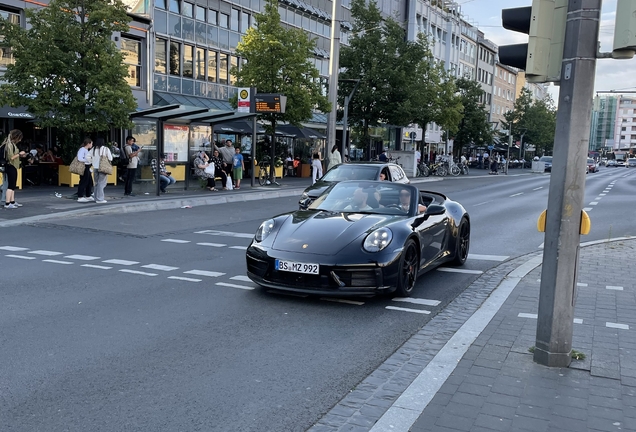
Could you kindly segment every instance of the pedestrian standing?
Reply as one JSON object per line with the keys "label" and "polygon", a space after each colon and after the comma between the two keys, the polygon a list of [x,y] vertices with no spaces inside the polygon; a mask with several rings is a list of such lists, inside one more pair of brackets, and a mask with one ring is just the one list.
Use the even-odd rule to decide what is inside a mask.
{"label": "pedestrian standing", "polygon": [[132,191],[133,184],[136,177],[136,172],[138,167],[139,159],[139,155],[143,147],[139,148],[136,144],[136,139],[132,136],[128,136],[126,139],[126,144],[124,152],[128,160],[127,167],[127,174],[125,182],[124,196],[133,196]]}
{"label": "pedestrian standing", "polygon": [[6,189],[4,203],[5,201],[4,209],[16,209],[22,206],[15,201],[15,191],[17,184],[18,171],[20,164],[19,158],[26,155],[26,151],[19,151],[17,145],[22,139],[23,135],[21,131],[16,129],[10,131],[8,135],[2,144],[1,151],[3,151],[5,163],[4,167],[3,190],[6,183]]}
{"label": "pedestrian standing", "polygon": [[106,203],[104,191],[107,181],[108,174],[99,172],[99,168],[101,157],[105,156],[108,160],[112,162],[113,156],[109,148],[105,144],[104,139],[100,137],[95,140],[94,146],[91,151],[93,172],[95,187],[94,196],[97,203]]}
{"label": "pedestrian standing", "polygon": [[215,145],[215,149],[218,150],[223,159],[225,163],[225,170],[226,174],[231,175],[233,167],[233,162],[235,151],[232,141],[228,139],[225,143],[225,146],[220,148]]}
{"label": "pedestrian standing", "polygon": [[78,151],[77,156],[78,161],[84,164],[84,173],[80,177],[77,196],[79,197],[77,201],[82,203],[94,201],[96,199],[92,197],[93,181],[91,173],[92,163],[92,159],[90,151],[92,147],[93,143],[91,139],[87,137]]}
{"label": "pedestrian standing", "polygon": [[235,182],[234,189],[240,189],[240,185],[243,174],[244,166],[244,162],[242,154],[240,153],[241,149],[240,147],[236,147],[235,152],[233,159],[233,178]]}
{"label": "pedestrian standing", "polygon": [[327,169],[333,168],[335,166],[342,163],[342,160],[341,155],[338,149],[338,145],[336,143],[332,148],[330,154],[329,152],[328,161],[328,165]]}
{"label": "pedestrian standing", "polygon": [[314,152],[313,156],[312,167],[312,184],[314,184],[315,183],[317,179],[321,178],[323,176],[322,165],[319,154]]}

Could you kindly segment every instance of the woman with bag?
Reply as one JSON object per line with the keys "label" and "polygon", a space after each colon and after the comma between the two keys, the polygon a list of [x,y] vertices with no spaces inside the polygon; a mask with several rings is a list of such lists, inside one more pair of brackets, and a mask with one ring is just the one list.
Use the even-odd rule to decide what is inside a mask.
{"label": "woman with bag", "polygon": [[4,179],[3,186],[6,182],[7,187],[4,208],[7,209],[16,209],[22,205],[15,202],[15,191],[17,184],[18,171],[20,164],[19,158],[27,154],[23,151],[19,151],[17,145],[22,139],[23,135],[20,130],[15,129],[10,131],[8,135],[2,144],[0,150],[4,152],[3,159],[5,161],[4,170]]}
{"label": "woman with bag", "polygon": [[213,152],[213,156],[210,159],[210,163],[214,164],[215,170],[215,177],[221,177],[221,184],[223,189],[227,190],[226,184],[227,182],[227,175],[224,170],[225,163],[220,155],[218,150],[215,149]]}
{"label": "woman with bag", "polygon": [[95,187],[94,194],[96,203],[106,203],[104,195],[104,190],[107,183],[107,178],[110,173],[112,173],[112,167],[111,162],[113,158],[111,151],[105,144],[104,139],[100,137],[96,139],[94,146],[91,151],[93,172]]}
{"label": "woman with bag", "polygon": [[337,165],[342,163],[341,155],[338,149],[338,145],[336,143],[332,148],[330,154],[329,152],[328,161],[328,169],[330,169]]}
{"label": "woman with bag", "polygon": [[92,196],[93,181],[91,173],[92,159],[90,151],[94,142],[89,138],[85,138],[85,139],[77,154],[77,159],[79,162],[84,164],[84,174],[80,176],[80,180],[78,188],[78,201],[83,203],[87,202],[96,201]]}
{"label": "woman with bag", "polygon": [[205,151],[200,151],[194,161],[195,175],[207,182],[206,186],[208,190],[213,191],[218,191],[215,187],[214,174],[214,164],[209,163],[209,157]]}

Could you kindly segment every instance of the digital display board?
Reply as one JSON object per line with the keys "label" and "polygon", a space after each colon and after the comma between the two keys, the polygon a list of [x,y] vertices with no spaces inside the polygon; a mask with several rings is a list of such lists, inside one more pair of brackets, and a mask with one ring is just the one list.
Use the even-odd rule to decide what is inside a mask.
{"label": "digital display board", "polygon": [[254,100],[255,98],[255,113],[262,113],[285,114],[286,96],[278,94],[256,94]]}

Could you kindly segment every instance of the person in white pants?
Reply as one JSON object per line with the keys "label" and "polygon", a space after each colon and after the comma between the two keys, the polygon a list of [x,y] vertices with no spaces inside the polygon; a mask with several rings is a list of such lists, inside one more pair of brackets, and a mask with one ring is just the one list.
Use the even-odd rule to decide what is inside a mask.
{"label": "person in white pants", "polygon": [[95,140],[92,150],[92,159],[94,183],[95,184],[94,191],[95,203],[106,203],[104,192],[105,186],[106,188],[108,174],[99,172],[99,167],[101,156],[106,156],[111,163],[113,158],[111,151],[105,143],[104,139],[100,137]]}

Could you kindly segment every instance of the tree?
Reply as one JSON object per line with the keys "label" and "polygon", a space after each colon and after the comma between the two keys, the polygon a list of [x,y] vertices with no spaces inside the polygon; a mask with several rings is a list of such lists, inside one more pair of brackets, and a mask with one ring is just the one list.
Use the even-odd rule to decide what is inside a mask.
{"label": "tree", "polygon": [[492,141],[492,129],[488,119],[488,114],[480,100],[483,91],[479,83],[465,78],[459,78],[457,83],[463,107],[463,116],[455,136],[455,148],[458,153],[462,153],[464,147],[471,144],[484,145]]}
{"label": "tree", "polygon": [[25,13],[31,28],[25,29],[3,20],[0,24],[0,35],[6,45],[11,47],[15,57],[15,64],[8,66],[4,78],[5,83],[0,86],[0,103],[26,107],[35,117],[39,127],[56,127],[63,138],[62,143],[68,156],[69,147],[72,155],[83,133],[107,131],[112,127],[126,128],[131,125],[129,115],[137,106],[129,85],[125,79],[129,74],[121,53],[111,39],[112,33],[128,31],[126,7],[120,0],[106,2],[98,0],[52,0],[48,6],[40,9],[26,9]]}
{"label": "tree", "polygon": [[[236,77],[236,86],[241,87],[256,87],[259,93],[279,93],[287,96],[286,112],[282,114],[262,114],[258,117],[270,123],[264,127],[271,136],[271,173],[274,174],[275,152],[275,127],[278,122],[283,121],[296,125],[311,118],[313,110],[330,111],[330,105],[318,81],[319,72],[311,62],[315,43],[302,29],[286,28],[281,24],[277,0],[267,0],[263,13],[256,15],[256,26],[249,29],[237,48],[235,53],[247,61],[239,68],[233,67],[230,73]],[[235,95],[230,101],[235,107],[238,102]]]}

